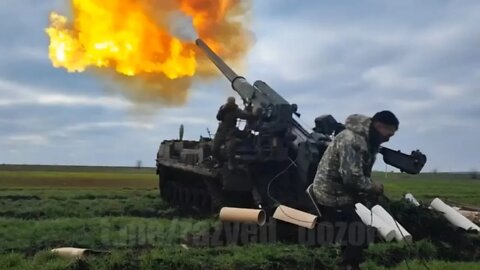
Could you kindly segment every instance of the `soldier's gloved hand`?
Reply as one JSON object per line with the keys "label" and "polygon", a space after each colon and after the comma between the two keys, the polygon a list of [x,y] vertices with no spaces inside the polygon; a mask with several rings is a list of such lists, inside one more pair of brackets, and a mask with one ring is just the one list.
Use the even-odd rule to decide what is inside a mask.
{"label": "soldier's gloved hand", "polygon": [[384,191],[384,188],[382,183],[376,181],[372,181],[372,185],[371,192],[376,195],[382,195]]}

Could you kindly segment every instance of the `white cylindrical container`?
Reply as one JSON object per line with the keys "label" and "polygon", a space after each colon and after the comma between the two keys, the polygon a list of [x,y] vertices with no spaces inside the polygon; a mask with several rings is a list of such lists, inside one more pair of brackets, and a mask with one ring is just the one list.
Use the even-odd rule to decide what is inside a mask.
{"label": "white cylindrical container", "polygon": [[395,229],[393,228],[379,217],[379,216],[373,213],[366,207],[362,204],[361,203],[357,203],[356,205],[355,203],[356,211],[356,212],[359,216],[364,224],[371,226],[377,229],[381,236],[388,242],[395,238]]}
{"label": "white cylindrical container", "polygon": [[66,258],[74,259],[78,258],[82,258],[85,254],[87,250],[87,249],[78,248],[70,247],[63,247],[59,248],[56,248],[51,250],[51,251],[61,257]]}
{"label": "white cylindrical container", "polygon": [[420,206],[420,204],[411,193],[408,193],[404,195],[404,198],[416,206]]}
{"label": "white cylindrical container", "polygon": [[410,233],[387,212],[383,207],[379,205],[375,205],[371,210],[374,214],[378,215],[381,218],[395,230],[395,239],[398,241],[406,240],[404,241],[410,242],[412,241],[412,237]]}
{"label": "white cylindrical container", "polygon": [[480,232],[480,227],[475,224],[467,218],[458,212],[438,198],[435,198],[430,204],[432,208],[438,211],[443,213],[447,220],[456,226],[462,228],[466,230],[472,229],[477,231]]}

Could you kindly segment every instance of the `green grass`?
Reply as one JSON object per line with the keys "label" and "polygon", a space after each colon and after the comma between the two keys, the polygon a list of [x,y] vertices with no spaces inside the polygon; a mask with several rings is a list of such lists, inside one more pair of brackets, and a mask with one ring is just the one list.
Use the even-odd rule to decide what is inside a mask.
{"label": "green grass", "polygon": [[[19,270],[40,269],[50,270],[79,269],[116,269],[129,270],[178,269],[288,269],[335,269],[337,249],[331,248],[308,249],[302,246],[280,244],[275,246],[255,245],[240,247],[230,247],[203,249],[192,249],[186,250],[177,246],[138,251],[139,250],[114,250],[110,254],[91,256],[83,260],[71,260],[59,258],[47,251],[41,251],[30,258],[21,253],[12,253],[0,255],[0,269],[15,269]],[[403,262],[392,268],[380,267],[371,260],[362,265],[362,269],[371,270],[383,270],[388,269],[405,270],[409,269],[413,270],[426,269],[425,264],[432,270],[448,270],[452,269],[465,270],[473,270],[478,269],[478,262],[448,262],[433,260],[427,262],[416,259],[408,260],[408,266]]]}
{"label": "green grass", "polygon": [[109,269],[120,269],[124,270],[143,269],[147,270],[160,269],[275,269],[332,269],[335,262],[335,250],[325,248],[314,250],[309,250],[300,246],[275,245],[275,246],[253,245],[245,247],[232,247],[205,249],[194,249],[186,250],[180,247],[157,248],[146,251],[116,250],[108,255],[90,257],[83,261],[67,260],[59,258],[45,251],[39,253],[32,258],[28,258],[20,253],[13,253],[6,255],[0,255],[0,265],[7,266],[11,269]]}
{"label": "green grass", "polygon": [[199,220],[188,218],[166,219],[162,218],[152,219],[133,217],[97,217],[95,218],[60,218],[36,221],[32,220],[12,219],[0,219],[0,238],[2,242],[0,253],[19,252],[30,254],[43,249],[49,249],[57,247],[71,246],[98,249],[129,248],[147,248],[165,246],[178,245],[187,234],[200,232],[214,225],[215,221],[210,219]]}
{"label": "green grass", "polygon": [[135,196],[145,196],[151,198],[158,198],[158,187],[145,189],[141,188],[127,188],[119,186],[115,188],[98,188],[94,187],[80,188],[73,186],[74,187],[52,188],[33,188],[27,187],[5,188],[0,188],[0,199],[9,199],[13,200],[22,199],[29,199],[38,200],[51,199],[60,201],[69,199],[80,200],[103,199],[126,199]]}
{"label": "green grass", "polygon": [[44,187],[59,188],[63,187],[106,188],[118,187],[127,188],[153,188],[157,185],[157,181],[155,174],[137,173],[132,172],[128,173],[116,172],[63,172],[41,171],[27,171],[23,172],[15,171],[0,171],[0,186],[13,188],[18,187]]}
{"label": "green grass", "polygon": [[387,175],[378,172],[373,174],[373,179],[380,181],[384,184],[385,193],[393,199],[397,199],[401,197],[406,193],[412,193],[417,199],[422,201],[427,204],[436,197],[446,200],[458,201],[458,202],[475,206],[480,207],[480,179],[471,179],[468,174],[433,173],[429,173],[417,175],[412,175],[396,173],[387,173]]}
{"label": "green grass", "polygon": [[153,189],[117,190],[103,190],[99,191],[93,190],[77,191],[71,192],[68,190],[33,190],[26,189],[22,190],[7,190],[0,191],[0,217],[30,219],[45,219],[61,217],[70,217],[87,218],[107,216],[132,216],[158,218],[159,217],[171,217],[178,214],[176,210],[171,208],[159,198],[158,190]]}
{"label": "green grass", "polygon": [[49,166],[33,166],[5,165],[0,165],[0,187],[5,188],[22,188],[26,187],[33,188],[63,188],[61,187],[74,188],[153,188],[157,187],[158,179],[153,168],[145,168],[141,169],[120,167],[101,167]]}
{"label": "green grass", "polygon": [[426,266],[432,270],[453,270],[451,269],[460,270],[475,270],[479,268],[479,262],[448,262],[435,260],[426,262],[415,260],[408,262],[408,267],[405,262],[393,268],[387,268],[376,265],[370,262],[364,264],[362,269],[367,270],[383,270],[387,269],[402,270],[427,270]]}
{"label": "green grass", "polygon": [[[174,209],[167,206],[158,196],[157,177],[153,168],[61,166],[32,166],[0,165],[0,269],[168,269],[333,269],[338,257],[336,248],[313,248],[299,245],[271,244],[199,248],[191,247],[187,250],[179,246],[183,238],[217,224],[216,218],[202,219],[182,216]],[[428,203],[434,196],[480,207],[480,181],[471,179],[465,174],[423,174],[414,176],[403,174],[393,174],[375,173],[373,178],[384,182],[387,195],[393,199],[397,199],[407,192],[413,193],[418,199]],[[425,269],[419,259],[426,259],[430,269],[477,269],[479,264],[464,262],[439,262],[438,253],[429,242],[418,242],[414,251],[400,244],[374,244],[367,251],[368,260],[362,269],[384,269],[388,266],[398,269],[407,269],[402,258],[410,258],[410,269]],[[52,247],[71,246],[112,251],[107,255],[92,256],[83,261],[61,259],[48,252]]]}

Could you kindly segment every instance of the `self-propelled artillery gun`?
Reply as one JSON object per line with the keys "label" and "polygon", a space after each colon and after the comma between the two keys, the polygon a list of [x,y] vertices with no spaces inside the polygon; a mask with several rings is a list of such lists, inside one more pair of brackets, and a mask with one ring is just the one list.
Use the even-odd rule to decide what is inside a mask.
{"label": "self-propelled artillery gun", "polygon": [[[280,203],[300,209],[306,209],[311,205],[305,192],[306,188],[312,183],[319,161],[331,139],[345,127],[328,114],[316,118],[314,130],[308,131],[297,120],[300,116],[297,105],[289,102],[263,81],[257,81],[252,85],[243,77],[237,74],[215,53],[200,38],[195,43],[208,57],[231,83],[232,88],[241,98],[245,107],[249,108],[255,116],[255,120],[249,120],[238,133],[233,168],[227,166],[215,167],[212,158],[213,140],[202,136],[198,141],[182,140],[183,129],[182,125],[180,139],[162,141],[156,159],[157,174],[159,175],[159,187],[162,198],[174,206],[205,212],[214,212],[223,206],[272,208]],[[383,147],[380,151],[385,162],[407,173],[416,174],[420,172],[426,161],[426,157],[419,151],[414,151],[409,155]],[[225,149],[221,148],[221,155],[226,159]]]}

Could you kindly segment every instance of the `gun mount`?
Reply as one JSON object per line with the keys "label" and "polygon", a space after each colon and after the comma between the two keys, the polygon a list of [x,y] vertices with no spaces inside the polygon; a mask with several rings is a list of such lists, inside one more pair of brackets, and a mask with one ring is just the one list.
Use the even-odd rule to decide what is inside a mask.
{"label": "gun mount", "polygon": [[[315,129],[310,132],[300,125],[295,118],[300,116],[296,104],[291,104],[263,81],[257,81],[252,85],[243,77],[236,73],[200,39],[196,39],[196,44],[208,57],[231,83],[233,89],[242,99],[246,107],[251,107],[256,116],[255,121],[248,123],[238,136],[239,144],[235,151],[236,164],[232,170],[224,167],[215,168],[211,158],[213,142],[211,138],[202,138],[198,141],[170,140],[162,142],[157,154],[157,172],[160,178],[159,183],[161,196],[173,205],[213,212],[224,206],[249,207],[262,207],[271,210],[281,198],[281,203],[300,209],[309,209],[311,205],[305,193],[306,188],[312,183],[319,161],[333,136],[344,128],[343,124],[339,123],[330,115],[315,118]],[[382,146],[385,162],[408,173],[419,173],[426,161],[426,157],[418,151],[409,156]]]}

